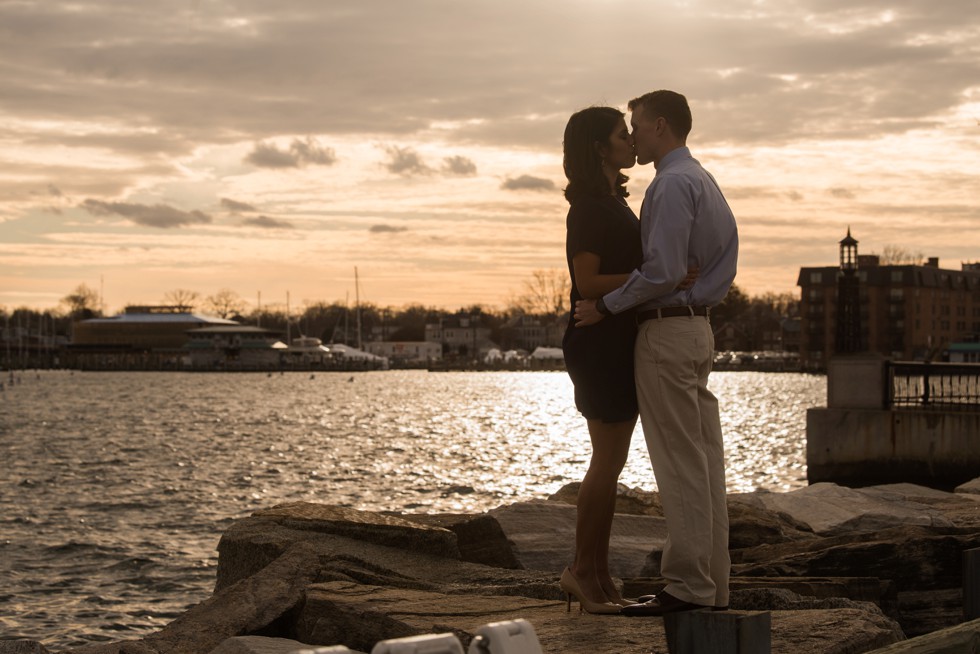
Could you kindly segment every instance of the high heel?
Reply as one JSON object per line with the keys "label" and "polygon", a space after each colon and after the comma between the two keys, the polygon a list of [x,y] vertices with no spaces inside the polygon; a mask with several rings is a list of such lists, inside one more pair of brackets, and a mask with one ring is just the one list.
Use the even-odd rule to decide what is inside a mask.
{"label": "high heel", "polygon": [[586,598],[577,581],[568,568],[566,567],[561,576],[559,583],[561,590],[565,593],[567,604],[566,609],[569,613],[571,609],[571,600],[573,596],[579,601],[581,613],[582,609],[591,614],[601,614],[605,615],[620,614],[621,605],[609,602],[595,602],[591,601]]}
{"label": "high heel", "polygon": [[610,578],[609,585],[613,589],[610,591],[604,583],[600,582],[600,586],[607,597],[607,601],[622,607],[630,606],[636,603],[636,600],[627,599],[622,596],[619,590]]}

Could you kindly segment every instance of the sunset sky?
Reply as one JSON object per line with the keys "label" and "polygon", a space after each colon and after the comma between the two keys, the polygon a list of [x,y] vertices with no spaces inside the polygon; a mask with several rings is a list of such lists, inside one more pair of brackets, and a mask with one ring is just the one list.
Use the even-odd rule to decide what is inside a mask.
{"label": "sunset sky", "polygon": [[[624,107],[630,98],[661,87],[687,94],[695,117],[689,147],[723,186],[740,226],[741,253],[737,284],[748,293],[795,291],[800,266],[834,265],[839,241],[849,225],[864,254],[894,246],[938,258],[946,269],[980,259],[980,4],[973,0],[878,2],[855,0],[443,0],[275,1],[0,0],[0,306],[50,308],[80,284],[103,290],[106,310],[115,314],[127,304],[153,304],[178,287],[209,295],[226,288],[264,304],[354,299],[354,267],[359,271],[361,299],[384,307],[420,303],[452,309],[477,303],[502,308],[536,269],[565,268],[561,135],[569,114],[592,103]],[[651,166],[630,171],[634,211],[655,171]]]}

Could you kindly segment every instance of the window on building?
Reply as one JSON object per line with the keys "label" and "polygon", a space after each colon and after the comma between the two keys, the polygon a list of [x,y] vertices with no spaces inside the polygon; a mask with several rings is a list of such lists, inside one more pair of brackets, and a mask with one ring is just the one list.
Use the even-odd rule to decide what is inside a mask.
{"label": "window on building", "polygon": [[891,300],[899,301],[904,300],[904,289],[900,288],[894,288],[890,290],[889,296]]}
{"label": "window on building", "polygon": [[818,284],[822,283],[822,278],[823,276],[822,272],[810,272],[810,284]]}
{"label": "window on building", "polygon": [[892,283],[902,283],[904,275],[903,271],[899,270],[892,270],[890,277]]}
{"label": "window on building", "polygon": [[812,301],[820,301],[823,297],[823,293],[821,289],[810,289],[808,293],[808,299]]}

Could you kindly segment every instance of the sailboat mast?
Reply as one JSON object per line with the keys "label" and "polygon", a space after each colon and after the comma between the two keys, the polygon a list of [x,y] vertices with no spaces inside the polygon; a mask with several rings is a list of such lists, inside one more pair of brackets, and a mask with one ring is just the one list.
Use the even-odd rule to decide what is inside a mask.
{"label": "sailboat mast", "polygon": [[359,300],[359,283],[357,266],[354,267],[355,277],[355,291],[356,313],[357,343],[357,348],[358,350],[362,349],[361,322],[361,314]]}

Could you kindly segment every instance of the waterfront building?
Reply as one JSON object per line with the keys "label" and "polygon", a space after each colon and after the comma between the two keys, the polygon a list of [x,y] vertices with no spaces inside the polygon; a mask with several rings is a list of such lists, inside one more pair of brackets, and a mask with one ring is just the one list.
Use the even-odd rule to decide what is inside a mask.
{"label": "waterfront building", "polygon": [[[980,264],[963,263],[960,270],[940,269],[939,258],[929,258],[925,264],[881,264],[877,255],[857,255],[854,277],[857,281],[858,315],[862,350],[881,354],[894,360],[924,360],[939,358],[951,343],[970,340],[980,333]],[[827,267],[801,267],[797,284],[801,287],[800,355],[803,368],[825,370],[831,356],[839,352],[837,331],[840,299],[839,281],[843,273],[840,265]]]}
{"label": "waterfront building", "polygon": [[491,331],[489,327],[483,326],[478,316],[469,316],[460,315],[441,319],[437,323],[430,323],[425,325],[425,342],[441,344],[444,357],[479,359],[483,358],[490,350],[498,347],[490,338]]}
{"label": "waterfront building", "polygon": [[184,348],[187,355],[186,364],[193,369],[218,370],[263,370],[278,369],[283,366],[290,349],[286,344],[279,340],[279,332],[258,327],[235,324],[233,325],[218,325],[188,330],[187,334],[189,339]]}
{"label": "waterfront building", "polygon": [[66,350],[66,365],[72,367],[102,369],[160,369],[181,367],[186,351],[184,347],[189,341],[188,331],[206,327],[239,325],[235,321],[189,312],[178,306],[128,306],[122,314],[106,318],[94,318],[73,323],[71,341]]}
{"label": "waterfront building", "polygon": [[553,316],[535,316],[519,313],[507,321],[501,328],[501,333],[506,334],[506,338],[501,340],[513,347],[531,352],[540,347],[560,347],[568,317],[567,313],[557,318]]}
{"label": "waterfront building", "polygon": [[442,360],[442,346],[439,342],[416,341],[372,341],[365,343],[365,350],[375,356],[389,359],[391,367],[412,367],[425,365]]}

